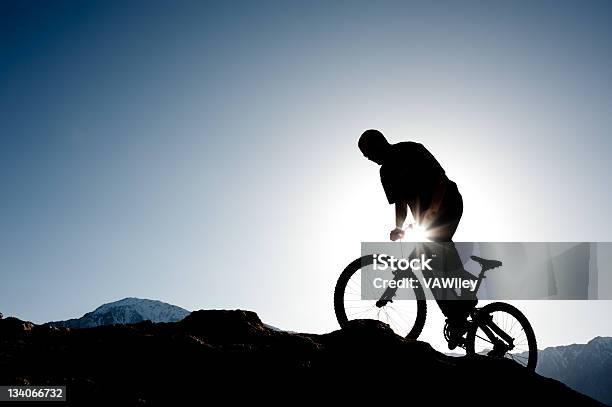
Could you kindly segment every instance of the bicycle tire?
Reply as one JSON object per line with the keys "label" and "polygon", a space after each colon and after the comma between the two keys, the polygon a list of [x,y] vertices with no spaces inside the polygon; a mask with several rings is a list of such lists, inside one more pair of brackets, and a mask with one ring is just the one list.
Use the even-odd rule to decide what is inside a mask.
{"label": "bicycle tire", "polygon": [[[477,312],[490,315],[495,312],[504,312],[510,315],[518,321],[526,336],[528,348],[528,361],[524,366],[531,370],[535,370],[537,363],[537,343],[534,331],[525,315],[517,308],[507,303],[495,302],[486,305]],[[479,327],[475,324],[471,324],[466,336],[466,352],[468,355],[472,355],[476,353],[475,347],[476,335]]]}
{"label": "bicycle tire", "polygon": [[[352,275],[358,271],[363,267],[373,264],[373,255],[366,255],[351,262],[343,271],[337,281],[334,292],[334,309],[337,320],[341,328],[345,328],[349,322],[344,304],[344,296],[346,287]],[[423,289],[420,283],[417,288],[413,288],[417,304],[417,311],[414,324],[405,337],[408,339],[417,339],[423,329],[425,323],[427,312],[427,303]],[[417,279],[413,272],[407,269],[408,276]]]}

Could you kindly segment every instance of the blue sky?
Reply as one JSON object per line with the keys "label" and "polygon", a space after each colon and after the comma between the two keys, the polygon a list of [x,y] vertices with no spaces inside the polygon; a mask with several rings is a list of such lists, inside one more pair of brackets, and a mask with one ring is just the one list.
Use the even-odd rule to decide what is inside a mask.
{"label": "blue sky", "polygon": [[[460,187],[466,208],[455,239],[479,241],[610,241],[612,232],[610,173],[612,116],[612,3],[604,1],[467,2],[167,2],[5,1],[0,4],[0,222],[0,311],[37,322],[78,316],[105,302],[129,296],[156,298],[188,308],[247,308],[257,311],[266,322],[289,329],[320,332],[335,329],[331,294],[338,274],[359,253],[360,241],[384,240],[393,224],[393,209],[386,204],[376,167],[363,159],[355,144],[363,129],[380,128],[392,141],[415,140],[425,143]],[[552,345],[612,334],[612,326],[601,322],[612,306],[601,302],[523,305],[543,343]],[[434,318],[424,339],[437,340],[441,328]]]}

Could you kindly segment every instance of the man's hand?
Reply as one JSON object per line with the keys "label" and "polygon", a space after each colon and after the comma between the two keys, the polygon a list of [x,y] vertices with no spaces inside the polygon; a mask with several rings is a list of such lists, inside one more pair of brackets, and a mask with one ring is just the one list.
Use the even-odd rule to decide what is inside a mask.
{"label": "man's hand", "polygon": [[399,228],[396,228],[390,232],[390,239],[391,241],[395,241],[399,239],[403,238],[405,233],[403,229]]}

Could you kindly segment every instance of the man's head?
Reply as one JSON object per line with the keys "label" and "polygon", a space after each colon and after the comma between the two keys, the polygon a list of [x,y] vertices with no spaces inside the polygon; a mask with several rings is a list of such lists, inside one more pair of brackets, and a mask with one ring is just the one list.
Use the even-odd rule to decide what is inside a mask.
{"label": "man's head", "polygon": [[365,131],[361,136],[358,143],[359,148],[365,157],[374,162],[382,166],[383,161],[389,150],[390,145],[382,133],[377,130],[371,129]]}

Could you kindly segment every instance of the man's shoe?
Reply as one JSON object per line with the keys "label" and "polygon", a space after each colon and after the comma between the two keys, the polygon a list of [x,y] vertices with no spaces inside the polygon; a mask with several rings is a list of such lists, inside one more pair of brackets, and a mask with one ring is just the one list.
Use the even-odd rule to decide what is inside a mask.
{"label": "man's shoe", "polygon": [[464,345],[464,339],[463,337],[467,331],[467,324],[465,319],[461,319],[455,320],[447,319],[446,324],[444,330],[444,335],[448,343],[449,350],[453,350],[459,346]]}

